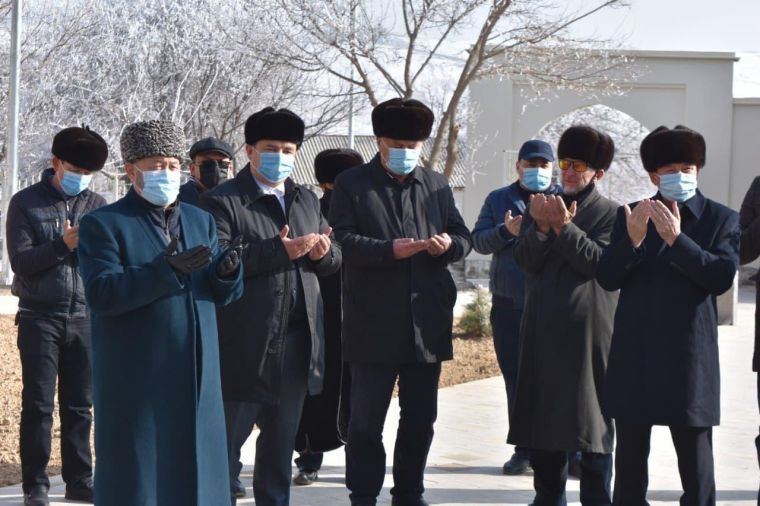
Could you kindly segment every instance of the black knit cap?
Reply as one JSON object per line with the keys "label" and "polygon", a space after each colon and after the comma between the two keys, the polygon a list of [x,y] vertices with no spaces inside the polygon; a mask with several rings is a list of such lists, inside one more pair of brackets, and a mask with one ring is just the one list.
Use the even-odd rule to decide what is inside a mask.
{"label": "black knit cap", "polygon": [[663,126],[658,127],[645,137],[640,147],[640,154],[645,170],[649,172],[654,172],[660,167],[674,163],[684,163],[702,168],[705,164],[706,152],[706,144],[702,134],[682,125],[678,125],[673,129]]}
{"label": "black knit cap", "polygon": [[108,145],[100,135],[83,125],[82,127],[72,127],[61,130],[54,137],[51,151],[54,156],[79,168],[91,171],[97,171],[102,169],[108,156]]}
{"label": "black knit cap", "polygon": [[287,109],[282,109],[276,110],[272,107],[267,107],[249,116],[246,122],[244,132],[246,144],[253,145],[259,140],[264,139],[292,142],[300,147],[304,137],[305,125],[302,119],[298,115]]}
{"label": "black knit cap", "polygon": [[430,135],[435,117],[431,109],[421,102],[414,99],[408,99],[394,98],[379,104],[372,110],[372,121],[374,134],[378,137],[385,137],[397,140],[419,141],[427,139]]}
{"label": "black knit cap", "polygon": [[315,177],[319,183],[333,183],[338,174],[350,168],[363,164],[364,160],[361,154],[354,149],[328,149],[321,152],[314,158]]}
{"label": "black knit cap", "polygon": [[557,152],[559,159],[570,158],[586,162],[593,170],[608,170],[614,157],[615,149],[614,142],[610,136],[587,125],[574,125],[565,130],[559,141]]}

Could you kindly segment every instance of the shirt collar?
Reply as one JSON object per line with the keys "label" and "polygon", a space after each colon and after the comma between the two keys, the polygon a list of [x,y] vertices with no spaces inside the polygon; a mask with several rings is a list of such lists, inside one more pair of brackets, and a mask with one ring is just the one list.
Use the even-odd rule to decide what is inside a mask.
{"label": "shirt collar", "polygon": [[259,187],[262,193],[268,195],[274,195],[279,198],[285,197],[284,196],[286,189],[285,181],[280,182],[277,186],[272,187],[265,184],[260,181],[254,176],[254,181]]}

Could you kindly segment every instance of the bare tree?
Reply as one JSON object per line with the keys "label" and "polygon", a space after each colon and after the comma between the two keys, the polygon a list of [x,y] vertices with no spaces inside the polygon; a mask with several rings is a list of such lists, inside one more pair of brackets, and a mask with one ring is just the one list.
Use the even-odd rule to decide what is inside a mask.
{"label": "bare tree", "polygon": [[[589,7],[577,12],[570,12],[550,0],[401,0],[397,1],[343,0],[268,0],[265,6],[259,6],[258,15],[268,16],[270,31],[288,43],[278,45],[265,58],[275,58],[302,72],[317,74],[347,83],[360,90],[371,107],[377,105],[387,93],[406,98],[421,94],[426,82],[438,84],[438,92],[426,98],[441,107],[428,166],[438,168],[440,160],[445,160],[444,173],[449,178],[457,158],[457,143],[462,127],[461,115],[466,106],[466,94],[470,83],[484,76],[522,77],[529,80],[537,90],[551,87],[570,88],[580,91],[614,88],[614,70],[626,61],[624,57],[598,50],[602,41],[578,39],[569,35],[569,27],[603,9],[626,6],[626,0],[597,0]],[[435,75],[442,67],[448,76],[455,76],[451,87],[441,86]]]}

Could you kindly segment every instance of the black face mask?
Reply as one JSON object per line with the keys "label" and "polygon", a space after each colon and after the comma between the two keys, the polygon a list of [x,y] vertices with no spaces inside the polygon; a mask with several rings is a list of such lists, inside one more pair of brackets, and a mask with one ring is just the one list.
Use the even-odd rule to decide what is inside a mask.
{"label": "black face mask", "polygon": [[206,189],[210,189],[227,180],[228,169],[231,164],[228,162],[220,162],[213,160],[205,160],[199,165],[200,175],[200,182]]}

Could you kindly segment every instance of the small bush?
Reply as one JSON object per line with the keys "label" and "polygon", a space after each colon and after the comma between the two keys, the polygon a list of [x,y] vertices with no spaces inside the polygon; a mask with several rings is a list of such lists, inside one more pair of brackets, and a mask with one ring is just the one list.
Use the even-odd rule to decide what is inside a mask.
{"label": "small bush", "polygon": [[459,328],[466,337],[481,337],[490,336],[492,331],[490,323],[490,313],[491,305],[488,291],[479,287],[475,293],[474,299],[466,305],[459,322]]}

